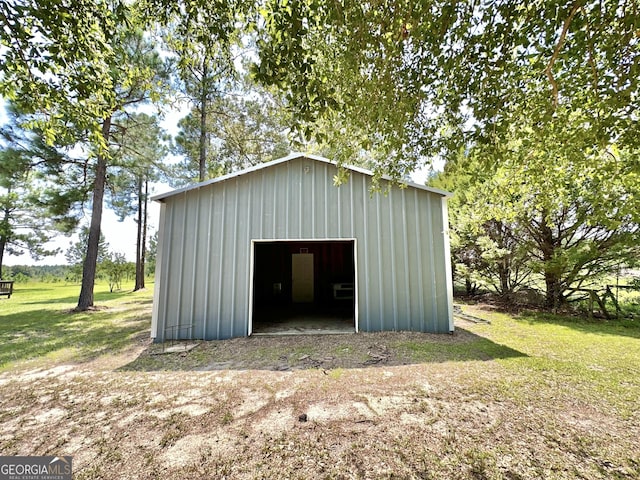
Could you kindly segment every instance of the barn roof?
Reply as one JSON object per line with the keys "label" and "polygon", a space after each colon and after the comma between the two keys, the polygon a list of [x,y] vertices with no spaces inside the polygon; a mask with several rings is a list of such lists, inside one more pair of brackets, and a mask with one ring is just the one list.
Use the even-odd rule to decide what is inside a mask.
{"label": "barn roof", "polygon": [[[151,199],[155,201],[162,201],[176,195],[198,189],[217,183],[223,182],[229,179],[267,168],[296,159],[306,159],[325,163],[337,166],[337,162],[328,159],[320,156],[302,153],[291,153],[290,155],[268,162],[261,163],[255,166],[202,182],[153,196]],[[453,196],[450,192],[411,182],[403,182],[409,187],[427,191],[433,193],[446,197]],[[372,171],[359,167],[347,165],[342,165],[345,169],[369,176],[374,176]],[[387,176],[383,176],[383,179],[392,180]]]}

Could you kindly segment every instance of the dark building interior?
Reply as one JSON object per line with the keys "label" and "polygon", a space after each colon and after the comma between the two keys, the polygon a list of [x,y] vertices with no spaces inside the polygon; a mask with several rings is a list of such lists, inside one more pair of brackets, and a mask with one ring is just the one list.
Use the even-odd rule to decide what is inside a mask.
{"label": "dark building interior", "polygon": [[354,298],[355,272],[354,255],[354,241],[279,241],[277,242],[256,242],[254,253],[253,296],[253,333],[304,332],[311,333],[315,330],[328,331],[355,331]]}

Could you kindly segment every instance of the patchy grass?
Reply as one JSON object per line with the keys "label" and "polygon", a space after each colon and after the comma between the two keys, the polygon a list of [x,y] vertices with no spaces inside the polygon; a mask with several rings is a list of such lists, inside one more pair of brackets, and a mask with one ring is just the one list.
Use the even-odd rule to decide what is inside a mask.
{"label": "patchy grass", "polygon": [[640,437],[640,328],[635,322],[605,322],[527,313],[514,316],[474,306],[464,307],[468,312],[491,320],[491,325],[458,322],[455,335],[391,333],[303,337],[255,337],[203,343],[191,351],[160,355],[163,346],[148,344],[151,292],[108,294],[105,287],[98,287],[98,310],[85,314],[68,313],[75,305],[78,286],[25,285],[8,301],[0,300],[0,438],[0,452],[6,455],[73,455],[76,479],[236,478],[347,479],[351,478],[426,479],[640,479],[640,459],[637,442]]}
{"label": "patchy grass", "polygon": [[514,317],[498,313],[487,313],[478,307],[467,309],[492,320],[491,325],[477,325],[474,329],[475,333],[497,344],[506,343],[525,356],[506,359],[502,362],[511,372],[531,379],[536,385],[553,384],[586,402],[596,405],[606,398],[606,408],[615,407],[620,414],[628,417],[638,413],[638,394],[640,390],[640,320],[599,320],[526,312]]}

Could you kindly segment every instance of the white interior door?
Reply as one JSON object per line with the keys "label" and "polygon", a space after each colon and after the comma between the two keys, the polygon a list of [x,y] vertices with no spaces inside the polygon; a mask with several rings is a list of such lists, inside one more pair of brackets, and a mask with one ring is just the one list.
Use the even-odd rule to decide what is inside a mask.
{"label": "white interior door", "polygon": [[314,301],[314,259],[312,253],[303,253],[299,254],[292,254],[292,301],[296,303],[309,303]]}

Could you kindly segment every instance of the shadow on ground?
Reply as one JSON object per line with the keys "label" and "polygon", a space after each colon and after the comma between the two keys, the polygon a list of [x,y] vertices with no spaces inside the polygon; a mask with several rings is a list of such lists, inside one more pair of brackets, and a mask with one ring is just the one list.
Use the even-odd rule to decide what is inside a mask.
{"label": "shadow on ground", "polygon": [[521,352],[474,334],[462,328],[457,328],[453,335],[406,332],[388,332],[327,335],[256,336],[216,341],[195,341],[171,344],[151,344],[135,360],[119,369],[123,371],[197,371],[220,370],[281,370],[355,368],[379,367],[439,362],[485,361],[527,356]]}
{"label": "shadow on ground", "polygon": [[[599,335],[616,336],[621,336],[635,338],[640,338],[640,318],[613,318],[609,319],[597,318],[589,318],[585,315],[553,314],[555,313],[527,310],[525,309],[510,313],[513,319],[533,326],[538,325],[546,325],[564,327],[583,333]],[[500,313],[504,310],[497,308],[490,304],[475,303],[471,303],[475,312],[482,316],[487,313]]]}
{"label": "shadow on ground", "polygon": [[10,363],[19,362],[49,355],[55,356],[65,351],[72,351],[74,361],[80,363],[89,361],[104,355],[114,353],[148,339],[149,323],[149,313],[140,311],[141,307],[151,303],[145,299],[123,303],[119,309],[100,307],[94,311],[77,313],[56,309],[57,305],[54,301],[49,309],[0,315],[0,367]]}
{"label": "shadow on ground", "polygon": [[569,317],[550,314],[545,314],[525,312],[515,317],[516,320],[524,321],[532,325],[544,324],[555,325],[569,328],[584,333],[602,335],[607,335],[622,336],[636,338],[640,338],[640,321],[636,319],[592,319],[581,317]]}
{"label": "shadow on ground", "polygon": [[[116,290],[113,292],[96,292],[94,295],[94,300],[96,304],[103,302],[117,300],[131,295],[132,291],[130,290]],[[33,301],[27,301],[21,302],[25,305],[42,305],[67,304],[76,305],[78,302],[78,295],[52,299],[48,299],[50,298]],[[33,289],[28,292],[37,291],[37,289]],[[151,303],[153,299],[151,299],[146,303]]]}

